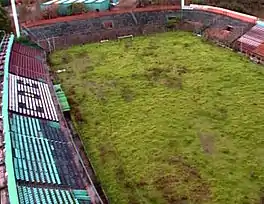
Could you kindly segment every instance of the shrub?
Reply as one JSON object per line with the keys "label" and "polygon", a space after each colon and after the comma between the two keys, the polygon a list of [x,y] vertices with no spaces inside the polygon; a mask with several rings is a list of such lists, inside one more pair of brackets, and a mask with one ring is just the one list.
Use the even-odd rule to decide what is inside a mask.
{"label": "shrub", "polygon": [[52,4],[54,5],[49,6],[42,11],[42,18],[45,19],[50,19],[58,17],[58,9],[57,5],[56,5]]}
{"label": "shrub", "polygon": [[72,6],[72,14],[79,14],[84,13],[88,11],[84,4],[82,3],[73,3]]}
{"label": "shrub", "polygon": [[11,27],[11,22],[8,15],[8,13],[0,4],[0,26],[1,30],[4,30],[8,32],[11,32],[12,28]]}

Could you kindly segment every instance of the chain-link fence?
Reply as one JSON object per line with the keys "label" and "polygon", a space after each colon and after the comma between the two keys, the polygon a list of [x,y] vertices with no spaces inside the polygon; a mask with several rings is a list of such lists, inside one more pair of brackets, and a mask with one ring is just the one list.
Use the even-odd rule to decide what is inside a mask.
{"label": "chain-link fence", "polygon": [[110,29],[101,29],[96,32],[89,31],[85,30],[81,31],[77,31],[72,35],[67,35],[56,36],[42,37],[42,39],[36,42],[48,51],[52,51],[58,49],[65,48],[73,45],[94,42],[99,42],[103,40],[112,40],[116,39],[121,36],[128,35],[138,36],[139,35],[147,35],[151,33],[157,33],[169,31],[173,31],[180,30],[189,31],[201,36],[208,40],[222,44],[229,47],[232,47],[237,38],[244,34],[247,30],[247,26],[243,25],[229,25],[229,23],[217,18],[207,19],[206,22],[200,21],[193,21],[193,19],[188,20],[183,16],[179,15],[176,17],[181,19],[174,23],[169,21],[165,18],[159,21],[156,19],[152,21],[139,19],[136,15],[132,15],[134,23],[134,25]]}

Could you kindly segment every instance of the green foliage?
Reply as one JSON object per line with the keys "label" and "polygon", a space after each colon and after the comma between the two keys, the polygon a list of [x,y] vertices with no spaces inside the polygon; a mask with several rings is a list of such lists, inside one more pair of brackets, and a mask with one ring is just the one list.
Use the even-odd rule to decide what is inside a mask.
{"label": "green foliage", "polygon": [[42,18],[46,19],[50,19],[58,17],[58,6],[54,4],[52,5],[51,5],[45,8],[42,12]]}
{"label": "green foliage", "polygon": [[83,141],[103,186],[112,203],[125,204],[132,203],[165,204],[183,203],[208,204],[258,203],[260,195],[264,185],[263,173],[264,169],[263,157],[264,143],[263,133],[264,97],[264,81],[263,68],[250,62],[245,58],[233,52],[202,41],[202,39],[183,32],[174,32],[134,38],[130,46],[126,47],[125,41],[112,41],[102,44],[97,43],[74,47],[53,53],[51,59],[53,70],[64,69],[68,70],[58,75],[69,99],[75,119]]}
{"label": "green foliage", "polygon": [[11,22],[9,18],[8,13],[5,9],[6,8],[3,8],[0,4],[0,28],[1,30],[5,30],[7,32],[11,32],[12,30],[11,26]]}
{"label": "green foliage", "polygon": [[37,44],[31,41],[28,37],[22,36],[20,37],[15,39],[16,41],[17,42],[18,42],[25,45],[41,49]]}
{"label": "green foliage", "polygon": [[72,14],[79,14],[84,13],[88,11],[85,6],[84,3],[73,3],[72,6]]}
{"label": "green foliage", "polygon": [[174,27],[181,22],[181,18],[177,16],[171,16],[169,17],[168,18],[166,24],[167,28],[173,28]]}
{"label": "green foliage", "polygon": [[264,18],[264,0],[231,0],[233,1],[227,0],[202,0],[202,2],[198,2],[201,0],[193,0],[192,2],[196,3],[214,5],[212,6],[217,6],[233,10],[240,12],[249,14],[256,15],[260,17]]}
{"label": "green foliage", "polygon": [[0,2],[0,6],[1,6],[5,7],[10,5],[10,1],[8,0],[1,0]]}

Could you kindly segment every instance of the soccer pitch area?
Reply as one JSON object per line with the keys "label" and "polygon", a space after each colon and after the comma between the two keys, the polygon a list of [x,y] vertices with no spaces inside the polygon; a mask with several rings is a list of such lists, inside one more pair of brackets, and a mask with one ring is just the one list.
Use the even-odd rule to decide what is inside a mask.
{"label": "soccer pitch area", "polygon": [[264,127],[263,123],[264,107],[264,82],[263,67],[252,63],[244,57],[231,51],[206,42],[190,33],[180,32],[170,32],[143,37],[137,37],[132,40],[114,41],[76,46],[60,51],[54,52],[50,57],[53,71],[66,68],[66,72],[58,74],[59,80],[67,94],[71,105],[76,127],[79,131],[87,152],[95,168],[97,175],[111,202],[117,204],[156,203],[160,204],[187,203],[230,204],[239,203],[258,203],[261,198],[264,185]]}

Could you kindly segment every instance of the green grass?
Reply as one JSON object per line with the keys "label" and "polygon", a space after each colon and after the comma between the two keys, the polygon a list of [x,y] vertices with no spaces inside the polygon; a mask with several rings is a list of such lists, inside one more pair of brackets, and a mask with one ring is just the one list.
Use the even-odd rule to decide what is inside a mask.
{"label": "green grass", "polygon": [[113,41],[102,44],[91,44],[73,47],[67,50],[59,51],[52,54],[51,59],[54,70],[67,68],[67,72],[59,73],[59,79],[69,98],[75,119],[87,152],[93,163],[98,176],[112,204],[162,203],[175,204],[173,203],[251,204],[258,203],[262,195],[262,190],[264,186],[264,116],[264,82],[263,67],[253,64],[243,57],[233,52],[205,42],[201,39],[183,32],[161,34],[145,37],[137,37],[131,42],[127,40],[121,42]]}

